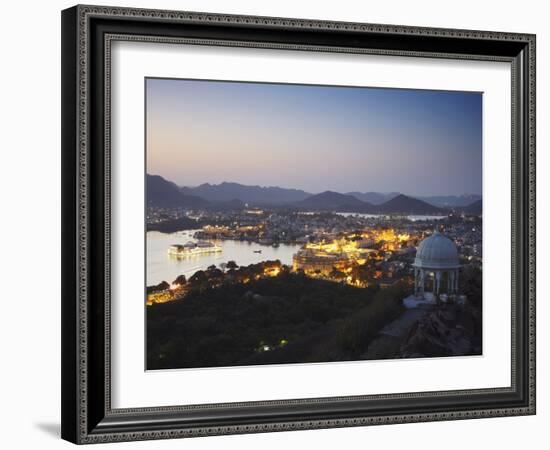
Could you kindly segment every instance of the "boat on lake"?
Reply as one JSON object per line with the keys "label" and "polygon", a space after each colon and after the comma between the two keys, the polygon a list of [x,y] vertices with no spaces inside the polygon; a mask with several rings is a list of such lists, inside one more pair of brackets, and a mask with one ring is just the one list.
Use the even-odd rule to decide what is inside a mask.
{"label": "boat on lake", "polygon": [[168,253],[170,256],[181,257],[192,256],[206,254],[217,253],[222,251],[222,247],[208,241],[201,241],[195,242],[189,241],[184,244],[175,244],[171,245],[168,249]]}

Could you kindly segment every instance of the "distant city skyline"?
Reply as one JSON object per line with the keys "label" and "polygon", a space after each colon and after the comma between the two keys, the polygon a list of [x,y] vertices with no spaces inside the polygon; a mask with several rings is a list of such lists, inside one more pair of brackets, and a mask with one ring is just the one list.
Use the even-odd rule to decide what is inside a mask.
{"label": "distant city skyline", "polygon": [[419,196],[482,194],[482,94],[477,92],[457,92],[360,87],[347,87],[147,78],[146,86],[147,173],[159,175],[181,186],[195,186],[205,183],[235,182],[240,184],[300,189],[313,194],[329,190],[337,192],[396,192]]}

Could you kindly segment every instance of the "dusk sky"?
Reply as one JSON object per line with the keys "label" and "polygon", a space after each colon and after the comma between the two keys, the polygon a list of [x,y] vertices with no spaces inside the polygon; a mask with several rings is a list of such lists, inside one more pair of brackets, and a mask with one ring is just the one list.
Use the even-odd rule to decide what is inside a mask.
{"label": "dusk sky", "polygon": [[347,87],[307,86],[301,85],[158,79],[146,79],[147,120],[147,173],[159,175],[182,186],[195,186],[206,182],[214,184],[231,181],[249,185],[276,186],[301,189],[314,193],[330,190],[341,192],[359,191],[398,192],[410,195],[482,194],[482,93]]}

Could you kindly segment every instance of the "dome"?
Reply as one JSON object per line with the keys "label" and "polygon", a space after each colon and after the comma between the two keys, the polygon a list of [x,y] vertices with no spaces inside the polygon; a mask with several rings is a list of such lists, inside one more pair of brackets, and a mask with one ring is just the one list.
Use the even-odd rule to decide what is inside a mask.
{"label": "dome", "polygon": [[431,269],[451,269],[460,268],[458,252],[455,244],[448,238],[436,230],[432,235],[422,241],[418,246],[415,260],[413,265],[418,268]]}

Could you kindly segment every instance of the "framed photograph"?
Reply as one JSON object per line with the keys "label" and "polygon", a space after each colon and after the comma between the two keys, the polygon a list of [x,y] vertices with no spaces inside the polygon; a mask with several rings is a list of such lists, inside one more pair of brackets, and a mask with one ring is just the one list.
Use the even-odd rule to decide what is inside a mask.
{"label": "framed photograph", "polygon": [[76,444],[535,414],[535,35],[91,6],[76,6],[62,12],[62,185],[63,189],[62,396],[62,437]]}

